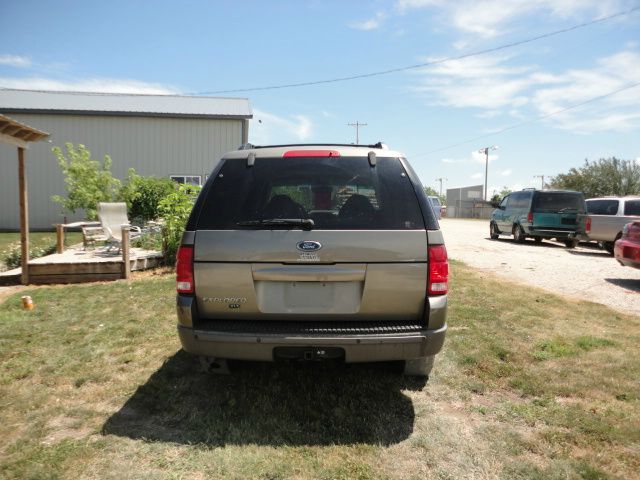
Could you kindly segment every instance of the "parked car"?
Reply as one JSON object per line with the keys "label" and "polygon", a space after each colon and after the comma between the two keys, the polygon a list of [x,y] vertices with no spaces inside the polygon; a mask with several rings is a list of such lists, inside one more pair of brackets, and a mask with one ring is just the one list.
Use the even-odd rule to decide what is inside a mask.
{"label": "parked car", "polygon": [[428,196],[428,198],[432,206],[438,220],[442,219],[442,210],[443,208],[440,201],[439,197],[435,196]]}
{"label": "parked car", "polygon": [[622,266],[630,266],[636,268],[640,268],[640,220],[626,224],[623,228],[621,238],[616,241],[614,247],[614,256]]}
{"label": "parked car", "polygon": [[226,358],[262,361],[287,360],[315,361],[335,359],[347,362],[404,361],[406,375],[427,376],[431,370],[435,356],[442,348],[446,330],[448,275],[447,251],[433,211],[419,180],[403,155],[380,144],[368,146],[330,145],[294,145],[246,148],[226,154],[212,173],[193,208],[177,256],[177,305],[179,338],[185,351],[201,356],[206,366],[222,366]]}
{"label": "parked car", "polygon": [[630,222],[635,221],[640,221],[640,196],[627,196],[625,197],[608,197],[586,199],[587,210],[591,219],[591,228],[588,234],[589,239],[600,242],[609,253],[613,255],[614,251],[614,244],[622,235],[623,227]]}
{"label": "parked car", "polygon": [[511,193],[502,199],[496,210],[492,212],[490,223],[490,239],[496,239],[501,235],[513,235],[514,242],[524,242],[526,238],[532,238],[538,243],[545,239],[550,239],[554,238],[565,243],[568,248],[574,248],[580,239],[587,239],[585,234],[588,224],[584,195],[580,192],[565,190],[547,190],[525,189],[521,191]]}

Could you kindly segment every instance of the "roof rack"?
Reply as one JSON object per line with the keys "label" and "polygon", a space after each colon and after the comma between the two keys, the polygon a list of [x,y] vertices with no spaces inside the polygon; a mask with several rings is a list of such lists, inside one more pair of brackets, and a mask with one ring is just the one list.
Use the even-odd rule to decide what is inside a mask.
{"label": "roof rack", "polygon": [[294,144],[268,145],[255,145],[248,143],[246,143],[240,146],[238,150],[257,149],[271,148],[288,147],[294,147],[317,146],[331,146],[354,147],[372,148],[388,150],[389,148],[387,145],[381,142],[371,145],[351,144],[329,143],[323,143],[320,142],[316,143]]}

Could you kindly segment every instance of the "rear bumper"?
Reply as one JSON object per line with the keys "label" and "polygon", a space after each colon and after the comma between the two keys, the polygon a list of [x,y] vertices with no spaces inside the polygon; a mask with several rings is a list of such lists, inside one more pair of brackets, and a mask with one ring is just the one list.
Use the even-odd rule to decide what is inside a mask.
{"label": "rear bumper", "polygon": [[411,334],[385,335],[321,336],[254,335],[198,330],[178,324],[178,332],[184,350],[194,354],[222,358],[262,361],[274,361],[274,348],[281,347],[336,347],[344,350],[345,361],[349,363],[402,360],[412,359],[437,354],[442,348],[447,328],[447,324],[435,330],[425,330]]}
{"label": "rear bumper", "polygon": [[541,227],[531,227],[531,226],[527,228],[528,232],[527,235],[534,236],[538,236],[548,238],[571,239],[575,239],[583,241],[588,241],[589,239],[586,235],[580,232],[573,230],[566,230],[556,229]]}

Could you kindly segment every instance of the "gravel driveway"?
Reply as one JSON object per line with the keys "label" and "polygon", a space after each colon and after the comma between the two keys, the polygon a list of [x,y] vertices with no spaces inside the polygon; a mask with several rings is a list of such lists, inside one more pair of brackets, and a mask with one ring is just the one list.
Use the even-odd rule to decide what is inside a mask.
{"label": "gravel driveway", "polygon": [[582,244],[574,249],[568,249],[562,244],[550,241],[537,245],[531,239],[522,244],[515,244],[509,236],[494,240],[489,239],[489,221],[453,219],[442,219],[440,223],[450,258],[456,259],[478,269],[485,270],[508,279],[536,286],[564,296],[600,303],[624,312],[640,315],[640,270],[621,266],[609,255],[604,251]]}

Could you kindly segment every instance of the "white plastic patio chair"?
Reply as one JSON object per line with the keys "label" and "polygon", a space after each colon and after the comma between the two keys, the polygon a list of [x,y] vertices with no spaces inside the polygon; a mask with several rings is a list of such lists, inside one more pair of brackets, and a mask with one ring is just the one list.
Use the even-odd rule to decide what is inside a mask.
{"label": "white plastic patio chair", "polygon": [[103,230],[107,238],[105,243],[109,244],[108,251],[116,245],[120,251],[122,243],[122,226],[128,226],[130,230],[130,238],[133,239],[142,235],[141,227],[131,226],[127,216],[127,208],[125,202],[112,203],[100,202],[98,205],[98,216]]}

